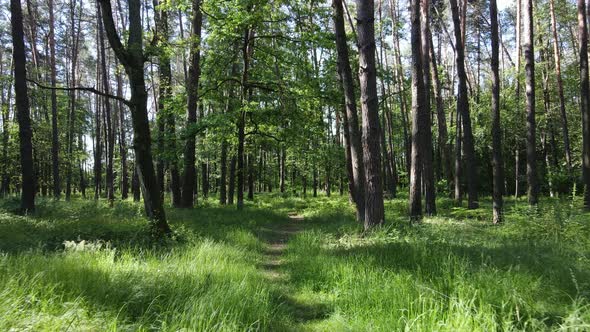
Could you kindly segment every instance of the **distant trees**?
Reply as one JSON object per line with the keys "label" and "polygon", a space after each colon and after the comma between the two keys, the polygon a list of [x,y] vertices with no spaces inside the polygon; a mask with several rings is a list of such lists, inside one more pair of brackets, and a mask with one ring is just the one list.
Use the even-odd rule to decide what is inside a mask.
{"label": "distant trees", "polygon": [[[84,12],[89,4],[79,0],[52,0],[42,7],[37,0],[27,0],[21,35],[27,51],[16,61],[17,48],[0,48],[1,122],[0,131],[0,192],[4,195],[31,189],[33,195],[59,197],[64,190],[66,199],[87,195],[87,187],[94,188],[94,198],[114,203],[131,193],[138,202],[143,191],[147,215],[160,235],[169,231],[164,210],[167,201],[174,207],[194,207],[198,192],[243,209],[260,191],[313,197],[348,192],[358,220],[368,229],[384,222],[384,198],[395,197],[401,188],[409,191],[409,216],[414,220],[437,213],[436,197],[453,196],[460,207],[465,195],[468,209],[478,208],[478,197],[493,194],[493,222],[502,222],[503,196],[521,191],[526,167],[529,203],[536,204],[543,193],[557,195],[574,192],[574,184],[584,184],[584,206],[590,206],[590,144],[587,49],[587,4],[578,0],[577,37],[573,3],[548,0],[535,3],[539,8],[532,17],[532,0],[523,0],[499,12],[496,2],[410,0],[410,12],[397,0],[347,2],[333,0],[331,12],[323,3],[305,1],[287,6],[262,0],[239,0],[229,3],[217,0],[191,0],[190,5],[167,1],[97,1],[96,14]],[[26,118],[22,124],[25,140],[16,137],[16,120],[21,123],[23,87],[28,88],[30,146],[24,150],[25,168],[11,162],[18,154],[18,143],[27,145]],[[535,109],[534,60],[543,63],[543,108]],[[34,185],[24,185],[17,174],[27,174]],[[0,39],[7,46],[10,35],[0,27]],[[582,164],[571,157],[581,150]],[[406,43],[411,49],[411,58],[403,54]],[[526,90],[526,98],[520,97],[520,82]],[[522,40],[524,71],[520,70]]]}

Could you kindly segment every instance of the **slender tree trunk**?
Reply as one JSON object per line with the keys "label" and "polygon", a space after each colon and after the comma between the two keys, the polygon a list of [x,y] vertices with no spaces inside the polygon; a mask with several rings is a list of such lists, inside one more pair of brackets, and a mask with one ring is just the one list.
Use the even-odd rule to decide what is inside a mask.
{"label": "slender tree trunk", "polygon": [[[200,45],[202,21],[202,16],[200,8],[201,4],[201,0],[193,0],[192,36],[191,49],[191,58],[189,68],[189,79],[187,84],[188,94],[187,121],[188,128],[196,123],[198,97],[198,93],[200,74]],[[191,133],[189,128],[185,144],[184,153],[184,168],[182,192],[182,206],[186,208],[192,207],[194,202],[194,192],[196,183],[195,150],[195,134]]]}
{"label": "slender tree trunk", "polygon": [[374,0],[357,0],[357,25],[359,52],[359,73],[361,104],[362,124],[362,139],[365,180],[365,229],[367,230],[384,222],[384,208],[382,182],[379,139],[380,129],[378,111],[378,102],[376,80],[375,51],[374,16]]}
{"label": "slender tree trunk", "polygon": [[141,197],[141,194],[139,182],[139,177],[136,164],[133,168],[132,185],[133,199],[135,202],[139,202]]}
{"label": "slender tree trunk", "polygon": [[[103,98],[103,104],[105,112],[104,113],[106,128],[107,158],[106,180],[107,190],[107,199],[112,206],[114,199],[114,171],[113,164],[114,152],[113,154],[114,146],[114,135],[112,126],[111,101],[107,98]],[[104,34],[102,26],[101,11],[98,9],[98,21],[99,37],[101,66],[101,71],[103,86],[103,93],[110,94],[110,85],[104,41]]]}
{"label": "slender tree trunk", "polygon": [[422,169],[422,177],[425,189],[425,213],[430,216],[436,214],[436,188],[434,172],[431,121],[431,105],[430,101],[431,73],[428,69],[430,62],[430,30],[429,26],[430,22],[429,18],[430,4],[430,0],[420,0],[420,13],[421,17],[420,34],[422,64],[424,67],[422,71],[424,83],[424,97],[423,106],[420,110],[420,122],[419,124],[422,128],[421,146],[423,153],[421,157]]}
{"label": "slender tree trunk", "polygon": [[[126,133],[125,118],[124,114],[125,108],[120,100],[118,103],[119,127],[119,150],[121,166],[121,197],[124,201],[128,198],[129,184],[128,174],[127,153]],[[117,97],[123,97],[123,84],[121,75],[118,71],[116,76],[117,84]]]}
{"label": "slender tree trunk", "polygon": [[450,185],[453,181],[452,174],[452,166],[451,147],[448,141],[448,133],[442,91],[442,86],[439,77],[437,60],[435,52],[431,32],[429,35],[431,67],[434,96],[435,97],[436,111],[438,130],[438,145],[441,157],[441,161],[444,177]]}
{"label": "slender tree trunk", "polygon": [[411,150],[410,183],[409,192],[409,206],[410,216],[412,220],[419,220],[422,216],[422,160],[423,152],[421,144],[423,141],[423,126],[421,126],[421,114],[424,113],[425,91],[423,73],[421,43],[421,27],[420,0],[412,0],[410,5],[411,11],[411,36],[412,58],[412,113]]}
{"label": "slender tree trunk", "polygon": [[344,25],[342,0],[333,0],[335,36],[338,56],[338,69],[342,84],[345,99],[347,126],[350,145],[349,146],[352,171],[352,185],[354,189],[351,194],[356,205],[357,216],[357,220],[363,222],[365,219],[365,184],[363,159],[363,152],[361,144],[361,135],[360,135],[353,76],[349,58],[349,53]]}
{"label": "slender tree trunk", "polygon": [[527,157],[527,171],[528,193],[528,200],[530,205],[536,205],[538,202],[538,184],[536,158],[536,131],[535,108],[535,87],[534,64],[535,60],[534,55],[534,42],[533,19],[533,0],[525,0],[524,11],[524,33],[525,35],[524,48],[526,83],[527,125],[527,143],[526,147]]}
{"label": "slender tree trunk", "polygon": [[588,31],[586,15],[586,5],[584,0],[578,0],[577,4],[578,12],[579,57],[580,67],[580,107],[582,118],[582,132],[583,136],[582,167],[584,190],[584,205],[585,209],[590,210],[590,113],[589,76],[588,53]]}
{"label": "slender tree trunk", "polygon": [[32,212],[35,210],[35,194],[36,186],[33,166],[32,141],[32,135],[30,114],[26,78],[26,58],[24,41],[23,18],[21,4],[20,0],[10,0],[12,38],[13,48],[14,78],[15,97],[16,113],[19,125],[20,153],[21,172],[22,180],[21,209],[23,213]]}
{"label": "slender tree trunk", "polygon": [[[2,102],[0,106],[2,115],[2,165],[0,191],[0,195],[4,197],[8,195],[10,191],[10,175],[8,169],[8,165],[10,161],[8,157],[8,147],[10,135],[9,134],[10,106],[12,87],[8,85],[7,89],[6,98],[5,100],[4,90],[2,90]],[[13,62],[11,61],[9,78],[10,78],[8,82],[12,82],[13,78]],[[0,50],[0,67],[3,63],[2,58],[3,50]],[[0,72],[4,72],[1,69]]]}
{"label": "slender tree trunk", "polygon": [[236,157],[235,155],[231,157],[230,164],[229,174],[228,195],[228,204],[233,206],[234,202],[235,185],[236,181],[235,177],[236,171]]}
{"label": "slender tree trunk", "polygon": [[227,202],[227,153],[228,145],[227,141],[223,140],[221,144],[220,168],[220,177],[219,190],[220,204],[224,206]]}
{"label": "slender tree trunk", "polygon": [[280,192],[283,193],[285,192],[285,188],[286,168],[286,151],[285,147],[281,147],[280,150],[280,162],[279,160],[280,166],[280,185],[279,183],[280,188]]}
{"label": "slender tree trunk", "polygon": [[564,91],[561,70],[561,59],[559,47],[559,43],[557,31],[557,27],[554,8],[554,0],[549,0],[553,38],[553,48],[555,67],[556,80],[557,80],[558,93],[560,104],[560,112],[562,123],[562,132],[564,145],[564,149],[568,171],[571,172],[571,152],[569,138],[569,130],[567,117],[565,103]]}
{"label": "slender tree trunk", "polygon": [[55,49],[54,6],[53,0],[49,0],[48,6],[49,8],[49,35],[50,57],[51,85],[52,88],[51,93],[51,99],[52,147],[52,167],[53,189],[53,195],[55,199],[59,199],[61,195],[59,165],[59,146],[57,105],[56,82],[56,68]]}
{"label": "slender tree trunk", "polygon": [[459,17],[459,10],[457,4],[457,0],[450,0],[452,16],[455,29],[456,59],[456,64],[458,80],[457,113],[461,115],[461,123],[463,131],[463,145],[466,162],[467,183],[468,191],[468,209],[478,208],[477,172],[475,156],[474,141],[471,124],[467,86],[467,77],[465,69],[464,43],[461,32],[461,23]]}
{"label": "slender tree trunk", "polygon": [[499,43],[497,9],[496,0],[490,0],[491,34],[491,41],[492,51],[491,58],[492,80],[492,156],[493,178],[493,223],[497,224],[502,222],[503,218],[503,197],[503,169],[501,137],[500,114],[500,88],[499,65]]}

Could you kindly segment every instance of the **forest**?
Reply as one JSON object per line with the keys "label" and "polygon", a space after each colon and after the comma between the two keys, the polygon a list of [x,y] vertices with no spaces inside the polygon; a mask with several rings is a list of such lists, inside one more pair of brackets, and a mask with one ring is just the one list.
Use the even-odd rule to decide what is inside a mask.
{"label": "forest", "polygon": [[590,143],[589,0],[0,0],[0,331],[590,331]]}

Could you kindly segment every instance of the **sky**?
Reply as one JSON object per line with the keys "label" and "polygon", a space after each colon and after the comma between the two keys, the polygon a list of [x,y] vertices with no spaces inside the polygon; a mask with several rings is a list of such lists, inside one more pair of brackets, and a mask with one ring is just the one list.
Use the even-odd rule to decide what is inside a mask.
{"label": "sky", "polygon": [[510,6],[514,1],[515,0],[497,0],[497,5],[499,10],[502,10]]}

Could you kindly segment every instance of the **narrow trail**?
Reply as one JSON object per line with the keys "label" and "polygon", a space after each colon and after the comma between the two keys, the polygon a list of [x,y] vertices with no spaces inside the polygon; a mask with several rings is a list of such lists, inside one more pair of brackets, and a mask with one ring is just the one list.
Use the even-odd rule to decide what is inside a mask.
{"label": "narrow trail", "polygon": [[291,282],[290,277],[284,266],[286,262],[285,254],[289,240],[304,229],[303,225],[304,217],[294,212],[288,214],[288,222],[278,224],[270,228],[266,228],[262,229],[262,237],[268,245],[259,268],[268,281],[276,285],[282,303],[288,311],[297,326],[293,327],[294,331],[309,330],[302,325],[327,317],[327,311],[325,305],[318,303],[308,303],[297,298],[295,286]]}
{"label": "narrow trail", "polygon": [[284,262],[283,254],[285,253],[289,239],[301,231],[303,227],[301,223],[305,218],[295,213],[288,213],[289,223],[282,223],[270,229],[263,229],[265,239],[267,243],[267,249],[265,253],[264,260],[261,266],[263,269],[266,276],[273,281],[277,281],[283,278],[282,282],[286,282],[285,278],[288,277],[280,269]]}

